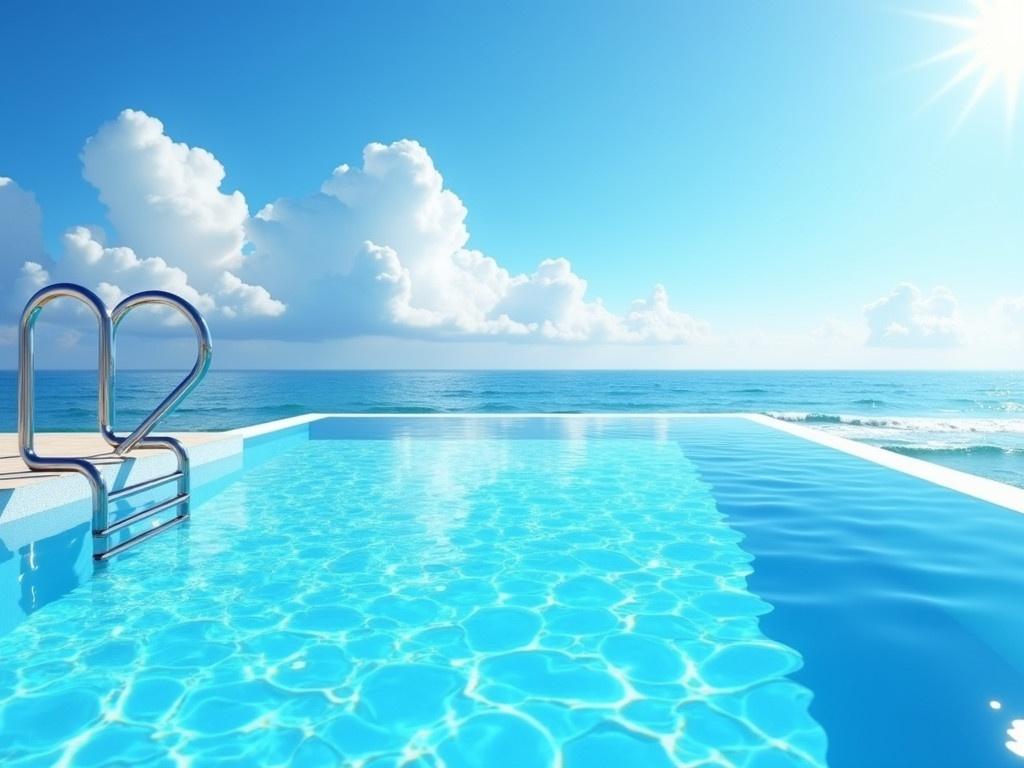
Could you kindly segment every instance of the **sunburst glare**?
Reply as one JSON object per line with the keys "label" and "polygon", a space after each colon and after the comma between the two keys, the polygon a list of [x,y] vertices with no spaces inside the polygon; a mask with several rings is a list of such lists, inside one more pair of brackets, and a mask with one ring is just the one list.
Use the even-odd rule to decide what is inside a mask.
{"label": "sunburst glare", "polygon": [[950,60],[958,60],[962,64],[928,103],[933,103],[966,81],[973,81],[973,87],[955,123],[954,131],[960,126],[982,99],[993,87],[1001,83],[1004,93],[1007,131],[1013,127],[1024,80],[1024,0],[968,0],[970,7],[964,15],[949,15],[930,13],[916,13],[912,14],[932,22],[960,30],[963,36],[958,43],[921,63],[930,64]]}

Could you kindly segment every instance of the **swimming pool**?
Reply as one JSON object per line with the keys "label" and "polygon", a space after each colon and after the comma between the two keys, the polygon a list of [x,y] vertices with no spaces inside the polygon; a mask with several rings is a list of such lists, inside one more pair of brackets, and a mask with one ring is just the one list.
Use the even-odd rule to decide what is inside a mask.
{"label": "swimming pool", "polygon": [[[7,561],[18,564],[18,585],[0,584],[34,611],[0,638],[0,765],[104,765],[605,766],[1024,766],[1024,676],[1024,613],[1016,608],[1024,589],[1024,515],[743,419],[601,416],[565,418],[325,418],[246,441],[245,468],[201,487],[190,524],[148,542],[50,603],[38,598],[53,577],[37,564],[41,546],[7,551]],[[47,563],[76,557],[87,537],[73,528],[48,544]]]}

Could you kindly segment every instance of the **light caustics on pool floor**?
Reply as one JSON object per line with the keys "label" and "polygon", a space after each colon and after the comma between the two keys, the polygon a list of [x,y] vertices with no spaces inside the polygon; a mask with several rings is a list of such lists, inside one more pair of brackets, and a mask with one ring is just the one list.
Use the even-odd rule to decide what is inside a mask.
{"label": "light caustics on pool floor", "polygon": [[765,636],[759,618],[772,608],[746,589],[752,561],[676,441],[643,439],[550,440],[313,440],[265,462],[197,509],[188,528],[153,541],[0,638],[0,763],[6,765],[156,765],[553,766],[734,766],[772,768],[825,765],[826,734],[808,713],[812,693],[788,677],[803,663],[798,652]]}

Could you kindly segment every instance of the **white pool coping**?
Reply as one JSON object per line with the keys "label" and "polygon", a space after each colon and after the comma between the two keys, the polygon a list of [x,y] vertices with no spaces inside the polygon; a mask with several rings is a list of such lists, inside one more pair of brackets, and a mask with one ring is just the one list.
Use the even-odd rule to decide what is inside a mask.
{"label": "white pool coping", "polygon": [[901,454],[815,429],[758,414],[744,414],[743,418],[871,462],[899,472],[963,494],[967,496],[997,505],[1024,514],[1024,489]]}
{"label": "white pool coping", "polygon": [[[568,420],[613,420],[618,419],[651,420],[742,419],[809,441],[960,493],[966,496],[1024,514],[1024,489],[892,452],[812,428],[753,413],[640,413],[618,412],[558,414],[552,413],[311,413],[242,427],[223,432],[224,441],[215,441],[208,449],[195,451],[194,465],[221,458],[228,454],[241,454],[246,440],[272,434],[326,419],[436,419],[521,420],[538,418]],[[38,515],[74,501],[88,498],[88,486],[81,477],[62,475],[27,487],[4,492],[0,505],[0,523]],[[151,473],[157,468],[149,459],[139,463]]]}

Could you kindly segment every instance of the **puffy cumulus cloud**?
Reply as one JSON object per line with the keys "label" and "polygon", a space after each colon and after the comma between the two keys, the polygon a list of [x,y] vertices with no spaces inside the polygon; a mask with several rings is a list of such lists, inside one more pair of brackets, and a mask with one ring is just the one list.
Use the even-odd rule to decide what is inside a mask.
{"label": "puffy cumulus cloud", "polygon": [[293,308],[287,323],[299,323],[306,334],[337,335],[372,332],[455,334],[493,334],[511,326],[506,320],[489,314],[507,290],[511,277],[492,259],[464,247],[470,237],[465,225],[466,209],[457,196],[443,187],[443,180],[425,149],[414,141],[399,141],[390,145],[370,144],[364,149],[362,169],[338,166],[317,192],[301,199],[280,199],[264,207],[247,225],[253,249],[249,272],[255,280],[271,286]]}
{"label": "puffy cumulus cloud", "polygon": [[544,260],[532,274],[512,275],[494,259],[467,247],[466,206],[445,184],[427,151],[416,142],[405,140],[386,145],[375,143],[364,148],[362,167],[339,166],[314,194],[298,199],[280,199],[266,206],[249,222],[247,231],[254,250],[246,265],[254,280],[272,287],[290,308],[282,327],[300,325],[305,334],[340,336],[371,332],[434,337],[498,337],[563,341],[655,342],[674,343],[694,341],[707,334],[707,325],[671,308],[666,291],[660,285],[649,300],[638,301],[626,315],[618,315],[587,295],[587,284],[565,259]]}
{"label": "puffy cumulus cloud", "polygon": [[502,315],[524,324],[527,329],[539,332],[543,338],[569,341],[590,339],[605,340],[618,330],[618,319],[598,301],[586,302],[587,282],[573,272],[569,260],[560,258],[544,260],[533,274],[518,276],[510,280],[504,296],[496,309]]}
{"label": "puffy cumulus cloud", "polygon": [[263,286],[247,284],[231,272],[224,271],[221,276],[219,294],[234,301],[234,306],[226,306],[222,309],[228,317],[247,316],[261,316],[276,317],[282,314],[286,308],[283,303],[271,297],[270,293]]}
{"label": "puffy cumulus cloud", "polygon": [[629,341],[654,341],[658,342],[695,341],[710,337],[710,324],[670,308],[667,290],[660,284],[655,287],[649,300],[637,300],[624,320]]}
{"label": "puffy cumulus cloud", "polygon": [[27,299],[40,288],[50,283],[49,259],[44,251],[42,233],[42,212],[33,194],[21,188],[12,178],[0,177],[0,347],[14,346],[18,333],[17,320]]}
{"label": "puffy cumulus cloud", "polygon": [[211,271],[219,275],[223,270],[238,268],[243,261],[244,225],[250,214],[242,192],[222,193],[220,187],[225,175],[224,167],[205,149],[175,142],[165,134],[163,123],[143,112],[129,109],[122,112],[116,119],[101,126],[95,135],[87,140],[81,154],[84,178],[96,188],[110,220],[125,242],[147,258],[159,258],[195,272]]}
{"label": "puffy cumulus cloud", "polygon": [[360,167],[338,166],[314,193],[303,197],[277,199],[251,217],[243,194],[221,190],[226,170],[209,151],[171,140],[160,121],[140,111],[126,110],[87,140],[81,155],[84,178],[95,186],[121,241],[111,246],[99,228],[74,227],[64,235],[62,257],[51,262],[42,255],[38,208],[31,196],[9,183],[0,187],[0,215],[28,224],[18,236],[23,244],[5,256],[0,268],[26,288],[51,279],[76,281],[94,288],[110,303],[139,290],[158,288],[180,294],[208,315],[216,332],[237,337],[327,339],[373,334],[425,338],[503,338],[558,342],[685,343],[708,335],[708,325],[674,309],[662,285],[621,315],[588,295],[588,285],[565,258],[544,260],[533,273],[513,274],[485,253],[468,247],[467,209],[448,188],[425,148],[413,140],[366,146]]}
{"label": "puffy cumulus cloud", "polygon": [[[94,284],[100,297],[111,307],[129,294],[144,290],[164,290],[174,293],[194,304],[201,312],[212,312],[216,305],[212,296],[200,292],[189,283],[189,278],[184,270],[169,265],[160,257],[140,258],[131,247],[105,247],[103,231],[79,226],[68,231],[63,237],[64,253],[57,268],[61,278],[73,282]],[[99,282],[95,280],[98,275],[104,277]]]}
{"label": "puffy cumulus cloud", "polygon": [[905,283],[898,286],[889,294],[868,305],[864,310],[869,330],[868,345],[898,347],[945,347],[958,346],[964,342],[965,332],[956,297],[947,288],[935,288],[927,297],[914,285]]}
{"label": "puffy cumulus cloud", "polygon": [[286,309],[266,288],[245,282],[235,273],[244,266],[245,225],[250,213],[242,192],[223,193],[220,188],[226,171],[208,150],[172,141],[159,120],[137,110],[125,110],[114,120],[101,126],[95,135],[87,140],[82,152],[83,177],[94,186],[124,244],[117,248],[106,249],[94,239],[90,245],[84,228],[73,229],[65,238],[71,273],[87,283],[107,282],[120,296],[145,287],[177,291],[208,313],[221,312],[226,318],[278,316]]}
{"label": "puffy cumulus cloud", "polygon": [[[272,298],[264,288],[247,284],[228,271],[222,272],[214,294],[198,290],[183,269],[170,265],[161,257],[142,258],[131,248],[124,246],[107,247],[102,229],[78,226],[63,235],[63,256],[52,268],[59,279],[91,286],[110,308],[129,295],[143,290],[164,290],[182,297],[210,317],[219,311],[228,321],[238,317],[276,316],[284,312],[284,305]],[[163,325],[180,325],[184,320],[175,313],[162,312]],[[138,324],[133,323],[138,330],[151,329],[152,323]]]}
{"label": "puffy cumulus cloud", "polygon": [[51,282],[49,273],[43,265],[37,262],[25,261],[21,266],[13,283],[14,287],[12,294],[15,300],[15,307],[18,311],[33,294]]}
{"label": "puffy cumulus cloud", "polygon": [[48,282],[49,276],[44,265],[49,262],[43,248],[42,231],[42,214],[33,194],[23,189],[11,178],[0,177],[0,251],[0,286],[6,286],[0,298],[0,314],[9,319],[17,314],[29,296]]}

